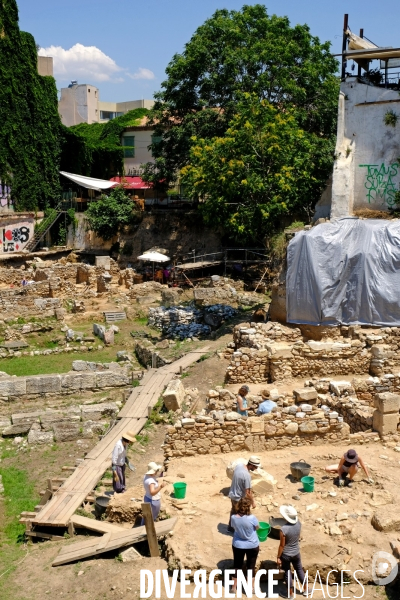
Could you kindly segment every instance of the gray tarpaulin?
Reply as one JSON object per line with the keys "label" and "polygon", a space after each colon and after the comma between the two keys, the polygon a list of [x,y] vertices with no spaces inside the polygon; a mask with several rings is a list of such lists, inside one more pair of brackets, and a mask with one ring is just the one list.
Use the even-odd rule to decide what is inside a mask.
{"label": "gray tarpaulin", "polygon": [[346,218],[319,225],[308,231],[300,231],[290,242],[287,255],[288,265],[286,282],[287,286],[286,298],[287,314],[287,321],[291,323],[319,325],[356,324],[366,324],[384,326],[400,326],[400,221],[376,220],[363,220],[355,218]]}

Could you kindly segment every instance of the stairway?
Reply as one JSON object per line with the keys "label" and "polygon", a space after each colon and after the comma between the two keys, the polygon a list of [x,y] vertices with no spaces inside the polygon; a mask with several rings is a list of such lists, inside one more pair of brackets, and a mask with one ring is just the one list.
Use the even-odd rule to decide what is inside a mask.
{"label": "stairway", "polygon": [[39,243],[45,236],[50,229],[58,219],[60,215],[64,213],[62,202],[60,202],[55,209],[51,209],[51,212],[35,229],[33,237],[28,241],[24,248],[24,252],[33,252]]}

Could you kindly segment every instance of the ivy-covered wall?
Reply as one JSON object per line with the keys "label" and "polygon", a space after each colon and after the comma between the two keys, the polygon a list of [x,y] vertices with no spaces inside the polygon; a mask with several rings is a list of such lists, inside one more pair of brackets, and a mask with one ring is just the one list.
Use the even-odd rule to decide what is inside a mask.
{"label": "ivy-covered wall", "polygon": [[15,0],[0,0],[0,181],[11,185],[12,197],[17,211],[41,209],[54,204],[60,193],[59,175],[60,145],[60,122],[56,87],[54,78],[39,76],[37,69],[37,50],[34,38],[29,33],[21,32],[18,25],[18,8]]}

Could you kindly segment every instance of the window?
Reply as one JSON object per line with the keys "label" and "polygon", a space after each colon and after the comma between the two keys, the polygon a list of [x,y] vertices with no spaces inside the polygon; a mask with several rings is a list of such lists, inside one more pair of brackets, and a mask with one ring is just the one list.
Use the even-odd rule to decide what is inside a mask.
{"label": "window", "polygon": [[[153,134],[151,137],[151,141],[152,145],[156,145],[160,143],[162,140],[162,136],[160,136]],[[152,149],[152,154],[153,158],[155,154],[154,152],[154,149]]]}
{"label": "window", "polygon": [[122,139],[122,144],[124,148],[124,157],[127,158],[133,158],[135,155],[135,137],[133,136],[123,136]]}
{"label": "window", "polygon": [[111,120],[124,114],[123,112],[101,111],[100,111],[100,120]]}

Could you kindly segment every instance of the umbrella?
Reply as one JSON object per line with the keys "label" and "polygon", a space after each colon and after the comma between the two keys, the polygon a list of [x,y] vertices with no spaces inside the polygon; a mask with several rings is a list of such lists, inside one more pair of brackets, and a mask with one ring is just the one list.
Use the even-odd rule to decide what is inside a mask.
{"label": "umbrella", "polygon": [[153,280],[154,278],[154,263],[159,262],[167,262],[171,259],[167,256],[158,252],[150,252],[150,251],[138,256],[139,261],[140,260],[145,260],[149,261],[153,263]]}

